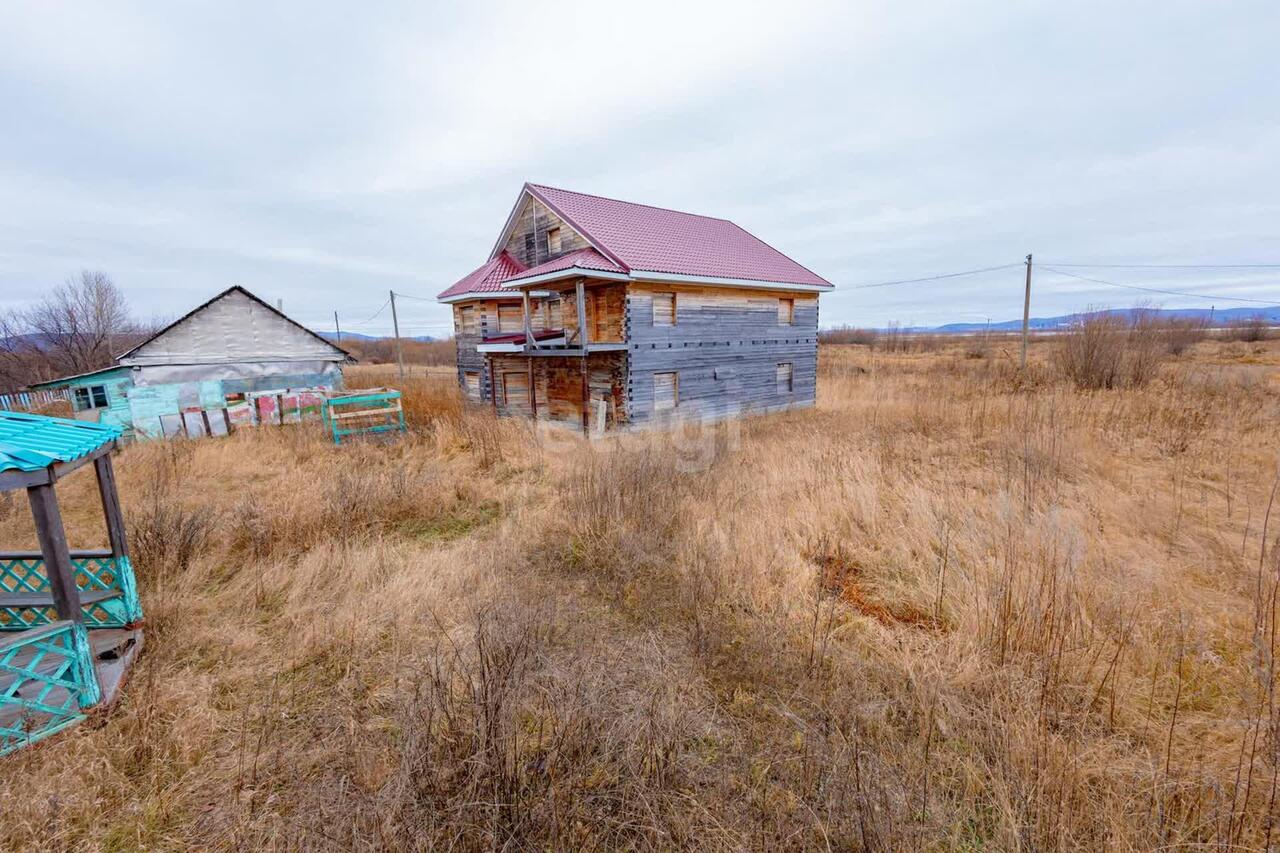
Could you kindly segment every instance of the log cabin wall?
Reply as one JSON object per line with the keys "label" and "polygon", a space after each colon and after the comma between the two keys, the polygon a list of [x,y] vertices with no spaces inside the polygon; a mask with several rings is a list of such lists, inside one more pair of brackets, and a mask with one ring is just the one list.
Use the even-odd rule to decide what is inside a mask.
{"label": "log cabin wall", "polygon": [[[487,359],[475,349],[484,339],[500,334],[498,310],[499,305],[520,307],[519,297],[505,299],[477,299],[454,303],[453,307],[456,347],[456,362],[458,383],[463,392],[473,399],[488,401],[493,383],[489,374]],[[474,383],[470,388],[467,379],[468,373],[479,376],[478,393],[474,390]],[[464,320],[467,311],[472,312],[473,320],[469,331]],[[535,321],[535,328],[541,327]],[[535,317],[539,316],[535,310]]]}
{"label": "log cabin wall", "polygon": [[[583,356],[552,356],[494,355],[492,359],[495,380],[496,408],[499,414],[528,417],[531,413],[528,391],[530,368],[532,364],[534,399],[538,420],[560,422],[577,427],[581,425],[583,398]],[[604,400],[609,427],[627,422],[626,392],[627,354],[622,352],[590,353],[585,359],[588,400]]]}
{"label": "log cabin wall", "polygon": [[[543,204],[526,195],[505,247],[507,251],[527,267],[533,267],[546,262],[568,252],[591,247],[589,243],[570,226]],[[560,251],[553,253],[549,251],[547,240],[548,230],[558,227],[560,234]]]}
{"label": "log cabin wall", "polygon": [[[816,398],[818,299],[814,294],[750,289],[651,285],[628,284],[625,318],[629,360],[628,403],[629,421],[638,427],[654,420],[654,374],[676,373],[678,414],[713,419],[813,405]],[[669,326],[654,323],[654,295],[675,293],[675,323]]]}
{"label": "log cabin wall", "polygon": [[[585,279],[584,299],[588,330],[588,343],[621,343],[625,341],[626,283]],[[559,291],[561,302],[560,315],[564,330],[574,346],[579,345],[580,340],[574,336],[578,326],[575,286],[571,285],[566,289]]]}

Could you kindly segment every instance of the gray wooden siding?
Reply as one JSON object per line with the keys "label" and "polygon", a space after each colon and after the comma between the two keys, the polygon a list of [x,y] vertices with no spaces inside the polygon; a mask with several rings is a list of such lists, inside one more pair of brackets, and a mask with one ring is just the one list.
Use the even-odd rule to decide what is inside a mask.
{"label": "gray wooden siding", "polygon": [[[777,296],[729,289],[675,290],[677,294],[676,324],[672,326],[654,326],[652,293],[664,290],[660,287],[630,288],[628,292],[626,319],[629,345],[628,407],[631,423],[639,426],[654,420],[653,373],[674,371],[680,375],[677,414],[712,419],[813,405],[816,398],[818,299],[796,294],[793,325],[778,325]],[[780,363],[792,363],[792,393],[778,393],[777,368]]]}

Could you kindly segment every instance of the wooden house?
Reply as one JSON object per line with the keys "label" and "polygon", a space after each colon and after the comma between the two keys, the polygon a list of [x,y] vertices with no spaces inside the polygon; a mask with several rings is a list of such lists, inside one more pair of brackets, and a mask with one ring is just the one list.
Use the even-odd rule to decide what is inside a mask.
{"label": "wooden house", "polygon": [[458,382],[469,397],[492,405],[500,413],[573,424],[585,430],[643,426],[679,416],[707,420],[814,405],[816,388],[818,299],[832,284],[729,221],[526,183],[485,263],[439,295],[438,300],[452,306],[456,333]]}
{"label": "wooden house", "polygon": [[318,418],[321,394],[342,387],[342,366],[351,359],[347,352],[292,319],[238,285],[225,290],[118,357],[115,364],[104,369],[33,385],[32,389],[68,389],[76,419],[121,427],[126,438],[144,439],[183,435],[224,434],[236,425],[272,418],[283,421],[311,407]]}

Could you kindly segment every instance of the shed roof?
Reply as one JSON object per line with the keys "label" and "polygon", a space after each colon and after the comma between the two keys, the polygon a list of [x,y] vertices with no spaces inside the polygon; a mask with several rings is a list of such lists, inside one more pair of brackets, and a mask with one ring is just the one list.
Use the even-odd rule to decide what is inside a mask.
{"label": "shed roof", "polygon": [[115,371],[127,371],[131,368],[123,365],[115,364],[110,366],[77,374],[70,375],[42,382],[32,383],[28,387],[32,389],[41,389],[70,383],[76,380],[86,379]]}
{"label": "shed roof", "polygon": [[38,471],[60,462],[69,462],[84,456],[119,438],[123,431],[116,426],[18,412],[0,411],[0,470]]}
{"label": "shed roof", "polygon": [[119,356],[116,360],[136,359],[149,345],[182,326],[194,317],[222,300],[237,294],[248,299],[291,326],[295,327],[330,349],[340,354],[345,358],[352,358],[350,353],[287,315],[241,286],[236,285],[226,289],[191,310],[177,320],[164,327],[142,342]]}

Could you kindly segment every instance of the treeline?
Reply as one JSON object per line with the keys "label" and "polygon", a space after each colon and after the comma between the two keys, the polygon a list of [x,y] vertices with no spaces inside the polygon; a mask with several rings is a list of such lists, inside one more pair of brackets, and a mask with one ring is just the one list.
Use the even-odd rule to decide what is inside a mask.
{"label": "treeline", "polygon": [[[454,340],[450,338],[436,341],[426,341],[406,340],[402,341],[403,357],[406,363],[429,366],[452,366],[455,361],[456,350]],[[393,363],[397,360],[394,338],[383,338],[367,340],[346,338],[337,344],[349,352],[362,363],[378,364]]]}
{"label": "treeline", "polygon": [[[1205,318],[1165,317],[1153,310],[1139,307],[1128,316],[1112,314],[1104,310],[1088,311],[1069,325],[1051,332],[1033,331],[1032,337],[1049,337],[1068,333],[1083,326],[1132,326],[1164,341],[1172,354],[1178,354],[1196,342],[1211,338],[1224,341],[1257,342],[1268,340],[1274,332],[1266,316],[1258,315],[1240,320],[1226,326],[1211,326]],[[929,352],[958,342],[973,341],[993,341],[1020,336],[1020,332],[1004,330],[962,333],[917,332],[892,321],[884,329],[871,329],[843,326],[818,331],[819,343],[835,345],[860,345],[887,352]]]}

